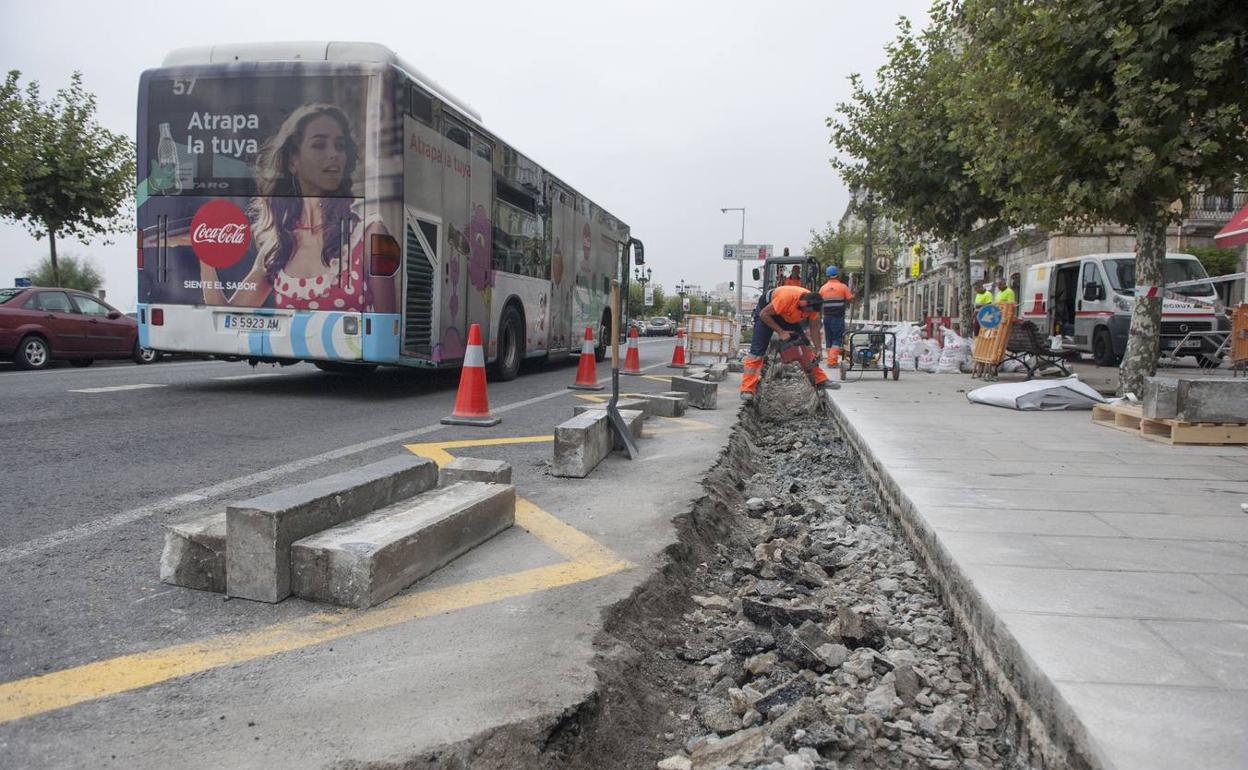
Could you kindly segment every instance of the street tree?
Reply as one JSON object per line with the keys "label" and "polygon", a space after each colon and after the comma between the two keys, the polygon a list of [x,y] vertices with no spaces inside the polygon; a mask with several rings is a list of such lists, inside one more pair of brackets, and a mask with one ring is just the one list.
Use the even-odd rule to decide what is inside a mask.
{"label": "street tree", "polygon": [[57,268],[54,270],[50,257],[45,256],[33,267],[28,272],[27,276],[35,286],[49,286],[58,285],[62,287],[75,289],[94,294],[103,286],[103,277],[94,262],[88,258],[80,258],[70,254],[64,254],[59,257]]}
{"label": "street tree", "polygon": [[30,148],[21,140],[20,131],[28,105],[19,86],[20,72],[10,71],[0,89],[0,211],[16,210],[22,206],[22,180],[30,163]]}
{"label": "street tree", "polygon": [[28,83],[24,91],[18,89],[19,72],[11,72],[0,94],[0,128],[13,132],[0,141],[0,167],[5,169],[0,178],[0,218],[21,223],[37,239],[47,236],[53,285],[61,285],[56,239],[67,237],[85,241],[95,236],[115,234],[132,227],[129,206],[134,183],[134,147],[126,136],[109,131],[97,123],[95,97],[83,87],[81,74],[75,72],[68,87],[59,90],[51,101],[43,101],[37,82]]}
{"label": "street tree", "polygon": [[999,218],[1003,209],[994,188],[971,176],[967,170],[972,158],[969,150],[954,139],[957,122],[955,105],[961,97],[960,73],[965,64],[958,29],[946,9],[934,8],[932,25],[917,34],[908,19],[899,20],[897,38],[886,47],[887,62],[878,70],[875,86],[869,87],[858,74],[851,76],[851,100],[838,106],[839,116],[826,120],[832,132],[831,142],[844,157],[833,158],[832,165],[850,185],[868,189],[885,214],[911,232],[927,234],[954,244],[959,267],[958,305],[962,333],[972,328],[973,301],[968,242],[979,224]]}
{"label": "street tree", "polygon": [[[1167,227],[1190,195],[1201,188],[1226,189],[1248,156],[1248,14],[1240,0],[962,0],[952,7],[963,35],[962,99],[955,106],[958,144],[974,149],[969,169],[982,186],[1000,196],[1008,216],[1055,229],[1111,222],[1134,228],[1137,236],[1136,277],[1138,289],[1162,286]],[[1126,352],[1120,367],[1120,391],[1141,393],[1145,377],[1156,372],[1162,301],[1142,291],[1135,297]]]}

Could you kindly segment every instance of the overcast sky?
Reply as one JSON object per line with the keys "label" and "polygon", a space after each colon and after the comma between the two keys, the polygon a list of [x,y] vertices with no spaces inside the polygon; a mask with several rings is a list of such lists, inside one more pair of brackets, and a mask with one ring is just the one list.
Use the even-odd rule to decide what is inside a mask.
{"label": "overcast sky", "polygon": [[[0,33],[3,66],[40,82],[48,95],[67,82],[72,70],[82,70],[87,88],[97,94],[102,124],[134,137],[137,81],[142,69],[158,66],[169,49],[191,45],[272,40],[363,40],[385,44],[479,111],[487,127],[630,225],[634,236],[644,240],[655,279],[670,289],[681,278],[708,289],[735,277],[735,263],[722,261],[722,245],[740,237],[740,213],[720,213],[720,207],[746,207],[745,241],[803,250],[811,230],[839,218],[847,203],[847,191],[826,162],[831,152],[824,120],[847,95],[850,72],[874,72],[902,14],[923,23],[929,0],[810,0],[773,2],[593,1],[343,3],[220,0],[191,6],[167,2],[69,2],[62,0],[8,0]],[[92,257],[105,274],[109,301],[127,311],[135,306],[134,237],[124,233],[111,245],[58,242],[59,251]],[[35,241],[18,225],[0,224],[0,285],[8,285],[47,251],[47,240]]]}

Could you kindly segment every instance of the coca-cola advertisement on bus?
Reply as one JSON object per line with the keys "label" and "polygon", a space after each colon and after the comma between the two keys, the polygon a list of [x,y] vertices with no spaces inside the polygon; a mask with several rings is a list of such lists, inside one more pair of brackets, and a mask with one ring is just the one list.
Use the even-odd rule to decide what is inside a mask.
{"label": "coca-cola advertisement on bus", "polygon": [[364,207],[365,109],[369,79],[360,75],[308,76],[257,76],[253,74],[188,78],[153,77],[146,83],[147,111],[141,136],[139,194],[140,256],[140,302],[316,310],[389,311],[395,300],[392,279],[369,276],[363,250],[370,235],[389,235],[377,215]]}

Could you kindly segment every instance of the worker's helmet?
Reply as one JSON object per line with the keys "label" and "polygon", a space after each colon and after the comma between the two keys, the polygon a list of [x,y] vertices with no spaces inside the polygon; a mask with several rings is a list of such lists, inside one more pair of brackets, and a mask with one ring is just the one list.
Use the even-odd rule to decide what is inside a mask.
{"label": "worker's helmet", "polygon": [[838,268],[834,265],[831,265],[826,268],[825,274],[826,272],[827,277],[832,278],[837,276],[839,272]]}

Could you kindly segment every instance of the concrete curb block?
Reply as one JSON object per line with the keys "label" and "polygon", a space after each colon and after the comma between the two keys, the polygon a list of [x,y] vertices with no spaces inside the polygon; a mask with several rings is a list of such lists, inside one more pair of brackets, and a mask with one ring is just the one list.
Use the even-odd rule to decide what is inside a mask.
{"label": "concrete curb block", "polygon": [[226,543],[226,591],[230,596],[276,603],[290,594],[290,548],[295,541],[433,488],[438,480],[438,467],[428,459],[407,454],[268,494],[226,507],[227,532]]}
{"label": "concrete curb block", "polygon": [[[652,416],[671,417],[679,417],[684,415],[686,410],[687,398],[662,395],[648,395],[643,398],[647,403],[647,414]],[[679,394],[683,396],[687,394]]]}
{"label": "concrete curb block", "polygon": [[360,609],[375,606],[515,524],[515,486],[466,481],[432,491],[296,541],[291,548],[291,588],[296,597]]}
{"label": "concrete curb block", "polygon": [[1110,766],[1092,744],[1084,727],[1052,681],[1032,661],[962,570],[919,511],[871,450],[835,400],[828,397],[832,415],[850,447],[862,460],[865,476],[877,491],[885,508],[898,524],[908,542],[925,565],[992,684],[1004,697],[1030,739],[1030,751],[1044,768],[1080,770],[1112,770]]}
{"label": "concrete curb block", "polygon": [[717,383],[693,378],[676,376],[671,378],[671,384],[673,391],[688,394],[690,407],[707,410],[717,409]]}
{"label": "concrete curb block", "polygon": [[[644,423],[648,415],[640,409],[626,409],[617,405],[621,416],[628,427],[634,439],[643,437]],[[606,404],[600,405],[587,405],[575,407],[575,414],[582,414],[588,412],[600,410],[605,412]],[[613,440],[612,451],[617,451],[626,449],[622,438],[612,431]]]}
{"label": "concrete curb block", "polygon": [[205,591],[222,592],[226,591],[226,516],[224,512],[214,512],[189,521],[167,525],[165,533],[165,543],[160,562],[160,580],[165,583]]}
{"label": "concrete curb block", "polygon": [[510,464],[503,461],[464,457],[457,457],[440,469],[439,478],[439,486],[446,486],[461,481],[471,481],[502,484],[510,484],[512,480],[512,468]]}
{"label": "concrete curb block", "polygon": [[[597,408],[586,406],[584,411],[556,427],[554,433],[554,450],[551,468],[551,476],[584,479],[612,451],[615,443],[605,405]],[[634,437],[639,436],[644,413],[639,411],[621,411],[621,415],[631,427],[635,424]]]}

